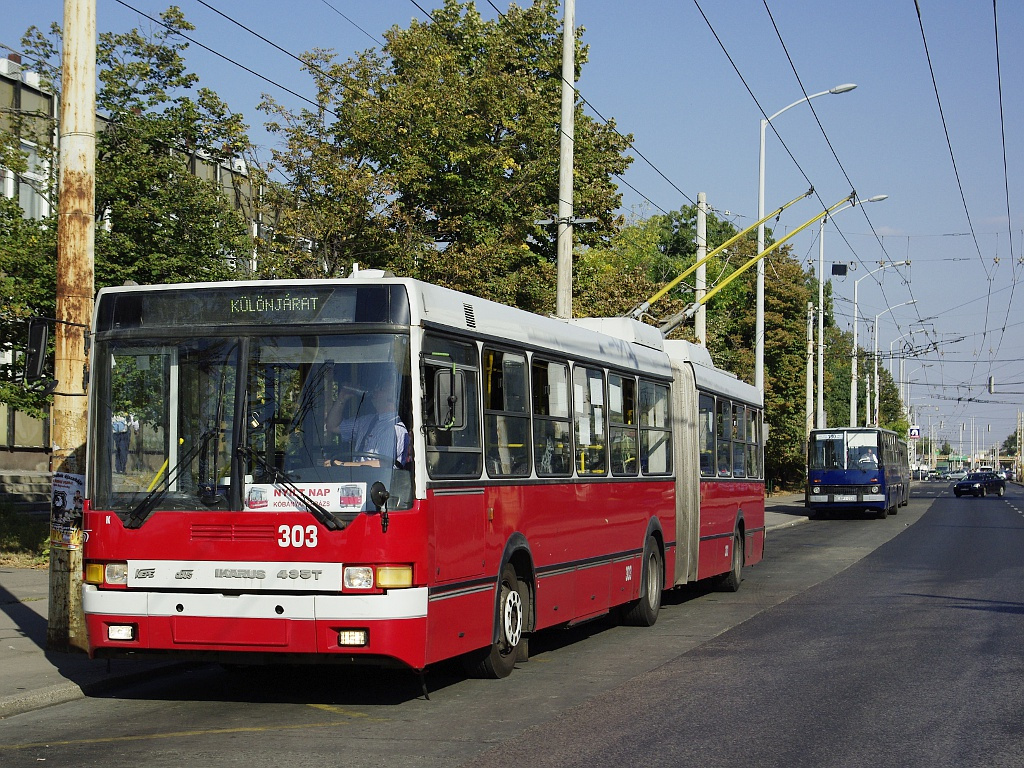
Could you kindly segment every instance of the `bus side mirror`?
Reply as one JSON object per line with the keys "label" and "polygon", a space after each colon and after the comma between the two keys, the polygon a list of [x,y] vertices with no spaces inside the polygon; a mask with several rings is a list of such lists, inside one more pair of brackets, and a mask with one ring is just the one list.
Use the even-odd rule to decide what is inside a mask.
{"label": "bus side mirror", "polygon": [[465,385],[462,371],[452,371],[448,369],[439,369],[434,373],[435,381],[434,387],[435,397],[433,408],[434,425],[444,431],[459,430],[465,428]]}
{"label": "bus side mirror", "polygon": [[36,318],[29,321],[28,336],[28,345],[26,350],[25,381],[37,381],[44,377],[44,371],[47,355],[48,329],[48,320]]}

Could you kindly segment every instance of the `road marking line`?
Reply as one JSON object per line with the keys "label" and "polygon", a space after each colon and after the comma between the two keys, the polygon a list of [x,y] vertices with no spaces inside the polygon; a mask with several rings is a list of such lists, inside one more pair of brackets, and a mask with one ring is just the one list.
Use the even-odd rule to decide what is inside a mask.
{"label": "road marking line", "polygon": [[[58,740],[17,744],[0,744],[0,752],[51,747],[136,742],[149,740],[177,738],[212,735],[223,735],[295,730],[310,728],[321,728],[347,724],[349,720],[338,720],[329,722],[271,726],[258,726],[182,731],[126,736],[70,740]],[[372,718],[376,721],[385,722],[388,718]],[[355,713],[348,712],[348,717],[357,717]]]}

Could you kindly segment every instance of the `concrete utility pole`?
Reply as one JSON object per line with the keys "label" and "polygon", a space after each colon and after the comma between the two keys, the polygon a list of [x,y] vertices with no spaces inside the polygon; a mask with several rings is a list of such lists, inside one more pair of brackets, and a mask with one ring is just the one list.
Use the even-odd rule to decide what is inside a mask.
{"label": "concrete utility pole", "polygon": [[[58,383],[53,406],[53,471],[84,476],[87,418],[85,384],[86,351],[85,340],[93,312],[94,286],[96,71],[96,0],[65,0],[59,145],[59,187],[55,347],[55,377]],[[86,639],[81,604],[82,551],[73,545],[66,548],[51,547],[47,646],[52,650],[66,650],[73,646],[85,649]]]}
{"label": "concrete utility pole", "polygon": [[707,343],[706,336],[706,306],[701,301],[706,294],[706,264],[702,263],[707,253],[707,212],[706,193],[699,192],[697,198],[696,243],[697,248],[696,257],[698,265],[695,275],[695,301],[700,305],[695,318],[695,335],[699,344],[706,347]]}
{"label": "concrete utility pole", "polygon": [[575,0],[564,0],[560,137],[559,192],[558,196],[556,314],[560,318],[572,318],[573,192],[574,136],[574,108],[575,104],[574,67],[575,34],[574,11]]}
{"label": "concrete utility pole", "polygon": [[807,339],[806,362],[806,388],[805,411],[805,438],[809,437],[811,431],[814,427],[814,398],[813,375],[813,360],[814,338],[813,326],[815,311],[813,303],[808,301],[807,308]]}

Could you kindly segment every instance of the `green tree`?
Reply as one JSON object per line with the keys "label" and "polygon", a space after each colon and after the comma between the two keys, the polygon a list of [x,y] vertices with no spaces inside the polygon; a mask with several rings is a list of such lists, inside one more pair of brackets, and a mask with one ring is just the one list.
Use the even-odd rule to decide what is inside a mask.
{"label": "green tree", "polygon": [[1007,436],[1002,445],[1000,450],[1003,455],[1016,456],[1018,451],[1018,431],[1016,430]]}
{"label": "green tree", "polygon": [[[241,212],[215,180],[201,178],[196,167],[212,168],[245,152],[250,146],[241,114],[234,114],[210,89],[200,88],[192,95],[198,77],[187,70],[183,55],[188,45],[179,34],[194,29],[176,6],[161,13],[162,26],[148,32],[100,33],[97,49],[97,109],[102,117],[97,135],[96,196],[96,288],[132,280],[141,283],[176,282],[230,277],[232,260],[242,257],[247,261],[252,247]],[[21,42],[42,77],[42,83],[60,97],[61,79],[57,49],[62,32],[55,23],[45,35],[33,26]]]}
{"label": "green tree", "polygon": [[[289,260],[304,275],[336,274],[354,260],[545,313],[553,308],[552,269],[555,231],[534,224],[557,209],[559,92],[561,51],[559,9],[555,0],[538,0],[527,8],[511,7],[495,21],[483,21],[473,3],[448,0],[425,21],[386,31],[383,51],[370,50],[339,64],[329,52],[313,51],[304,57],[318,91],[319,109],[291,112],[268,98],[262,107],[274,118],[267,127],[282,134],[286,148],[274,154],[274,169],[285,176],[284,190],[293,202],[274,247],[307,251],[310,257]],[[577,215],[598,218],[597,226],[577,229],[578,241],[591,246],[609,241],[620,199],[612,178],[627,168],[626,141],[612,126],[587,117],[577,103],[575,130],[575,195]],[[586,46],[577,46],[577,68],[586,63]]]}
{"label": "green tree", "polygon": [[[0,196],[0,349],[23,351],[27,338],[27,320],[34,316],[53,317],[55,312],[55,273],[53,268],[56,236],[56,224],[52,217],[46,221],[26,219],[17,201]],[[21,377],[24,362],[21,354],[16,354],[13,365],[0,367],[0,401],[19,411],[38,417],[45,416],[47,399],[42,393],[24,386]]]}
{"label": "green tree", "polygon": [[[97,50],[99,129],[97,139],[95,284],[99,288],[133,280],[141,284],[230,278],[238,272],[230,265],[249,261],[253,247],[241,213],[220,184],[195,172],[243,154],[249,145],[241,115],[235,114],[211,91],[202,89],[191,95],[198,78],[186,70],[183,56],[186,46],[177,34],[194,28],[174,6],[161,14],[165,27],[146,35],[136,30],[123,34],[101,33]],[[55,316],[56,227],[53,220],[25,220],[16,202],[2,200],[0,212],[0,343],[18,353],[25,347],[25,318]],[[38,192],[57,208],[55,158],[44,136],[52,136],[54,121],[45,115],[14,113],[0,121],[0,164],[24,176],[32,163]],[[32,26],[22,39],[22,47],[31,68],[40,74],[42,88],[59,100],[61,85],[58,51],[62,30],[54,23],[46,34]],[[0,401],[36,416],[45,413],[46,402],[39,393],[22,389],[19,370],[10,369],[0,374]],[[29,158],[18,144],[32,130],[39,148],[36,158]]]}
{"label": "green tree", "polygon": [[[650,264],[662,256],[659,249],[661,236],[660,223],[654,218],[636,221],[619,229],[607,244],[579,250],[574,259],[573,288],[573,314],[578,317],[583,316],[607,317],[624,315],[659,290],[661,285],[651,280]],[[683,309],[682,301],[671,300],[665,304]]]}

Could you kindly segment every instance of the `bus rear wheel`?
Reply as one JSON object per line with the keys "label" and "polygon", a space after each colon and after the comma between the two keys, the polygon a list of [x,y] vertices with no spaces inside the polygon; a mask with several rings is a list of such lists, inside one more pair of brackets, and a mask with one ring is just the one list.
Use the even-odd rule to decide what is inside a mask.
{"label": "bus rear wheel", "polygon": [[529,607],[529,593],[511,564],[506,564],[502,570],[499,585],[499,596],[497,622],[497,641],[488,648],[469,657],[467,663],[467,671],[476,677],[497,679],[509,676],[513,670],[517,661],[526,657],[526,640],[525,632]]}
{"label": "bus rear wheel", "polygon": [[640,599],[624,607],[621,616],[625,625],[651,627],[656,623],[661,604],[661,598],[664,587],[664,571],[660,549],[654,537],[648,536],[644,549],[641,572]]}
{"label": "bus rear wheel", "polygon": [[719,577],[719,581],[717,585],[719,591],[734,592],[738,591],[742,578],[742,569],[744,561],[744,545],[743,538],[738,528],[734,533],[732,549],[731,566],[730,571]]}

